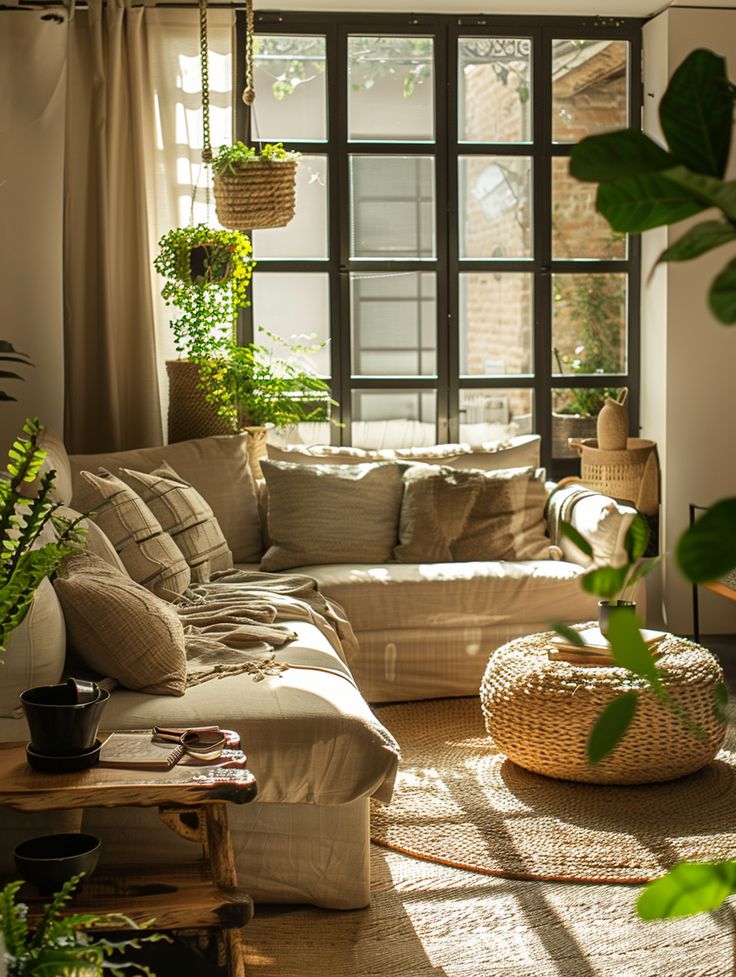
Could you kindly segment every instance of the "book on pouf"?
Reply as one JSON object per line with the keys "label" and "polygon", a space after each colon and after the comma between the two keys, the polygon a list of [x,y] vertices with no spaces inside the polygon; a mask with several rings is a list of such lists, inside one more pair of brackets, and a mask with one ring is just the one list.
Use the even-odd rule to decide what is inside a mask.
{"label": "book on pouf", "polygon": [[[551,645],[547,653],[550,660],[566,661],[575,664],[618,665],[612,656],[610,642],[603,635],[598,626],[592,626],[578,632],[584,643],[582,646],[574,645],[561,635],[551,639]],[[660,654],[659,646],[666,636],[666,632],[644,629],[639,632],[645,644],[653,656]]]}

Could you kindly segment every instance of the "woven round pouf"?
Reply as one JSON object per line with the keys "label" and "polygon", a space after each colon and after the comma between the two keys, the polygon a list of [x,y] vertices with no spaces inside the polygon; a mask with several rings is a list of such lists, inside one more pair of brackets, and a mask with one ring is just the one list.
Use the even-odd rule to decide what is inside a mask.
{"label": "woven round pouf", "polygon": [[[672,699],[702,731],[702,738],[685,726],[674,710],[660,701],[645,683],[621,667],[582,665],[547,658],[552,632],[521,637],[502,646],[492,655],[483,678],[480,693],[486,728],[499,751],[527,770],[558,779],[607,784],[638,784],[675,779],[698,770],[713,759],[723,743],[727,725],[717,716],[715,687],[723,680],[723,672],[714,655],[691,641],[671,636],[664,639],[656,662],[662,683]],[[587,759],[587,741],[594,722],[606,706],[619,695],[632,689],[639,692],[634,720],[616,749],[600,763],[591,766]]]}

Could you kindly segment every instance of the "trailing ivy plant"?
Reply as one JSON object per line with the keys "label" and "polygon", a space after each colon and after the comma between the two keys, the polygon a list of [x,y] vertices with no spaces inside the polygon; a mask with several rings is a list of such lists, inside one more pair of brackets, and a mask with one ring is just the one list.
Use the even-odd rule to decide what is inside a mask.
{"label": "trailing ivy plant", "polygon": [[[53,470],[40,473],[47,453],[38,444],[42,428],[37,418],[30,418],[23,425],[24,437],[17,438],[11,447],[6,467],[7,473],[0,483],[0,654],[4,651],[11,633],[24,619],[30,607],[36,590],[43,580],[54,572],[65,557],[84,543],[84,533],[79,524],[81,518],[70,520],[59,517],[56,511],[61,505],[50,498],[56,474]],[[50,522],[56,530],[56,540],[39,546],[39,536]]]}
{"label": "trailing ivy plant", "polygon": [[[679,222],[708,209],[715,209],[719,216],[694,225],[660,255],[657,263],[687,261],[736,240],[736,180],[724,180],[731,144],[736,87],[727,77],[725,59],[706,49],[692,51],[674,73],[658,107],[666,148],[634,128],[586,138],[572,149],[570,173],[580,180],[599,183],[596,206],[615,231],[634,233]],[[645,888],[636,905],[642,918],[665,918],[716,909],[727,896],[736,893],[736,860],[716,863],[683,863]],[[695,584],[715,581],[736,567],[736,497],[715,502],[678,540],[674,557],[684,577]],[[633,615],[623,615],[611,622],[609,636],[613,660],[656,687],[659,682],[656,666],[638,632],[643,623]],[[598,719],[594,727],[605,742],[597,754],[589,748],[589,759],[594,763],[616,748],[632,721],[636,705],[619,696]],[[713,315],[726,326],[736,322],[736,257],[731,258],[709,286],[708,303]],[[714,708],[722,711],[725,704],[725,687],[717,688]]]}
{"label": "trailing ivy plant", "polygon": [[240,141],[236,141],[232,146],[222,146],[213,160],[212,165],[215,172],[219,175],[234,175],[245,170],[250,163],[262,160],[274,163],[289,162],[298,159],[301,154],[285,150],[282,143],[266,144],[258,151],[253,147],[247,145]]}
{"label": "trailing ivy plant", "polygon": [[238,310],[249,305],[248,291],[253,271],[252,246],[247,236],[238,231],[216,230],[201,224],[194,227],[172,229],[159,240],[159,252],[154,261],[154,268],[167,279],[161,293],[167,305],[173,305],[181,310],[181,316],[171,323],[178,352],[195,361],[215,357],[220,343],[234,338]]}
{"label": "trailing ivy plant", "polygon": [[120,963],[109,958],[129,948],[139,949],[142,943],[169,939],[165,934],[149,933],[120,941],[113,941],[103,936],[87,934],[84,930],[102,927],[141,930],[151,924],[138,925],[123,914],[63,914],[83,875],[76,875],[66,882],[44,907],[43,914],[33,930],[28,923],[28,906],[16,899],[23,882],[10,882],[0,892],[0,933],[4,943],[8,977],[100,977],[107,972],[113,977],[125,977],[130,973],[154,977],[155,973],[145,965],[133,962]]}

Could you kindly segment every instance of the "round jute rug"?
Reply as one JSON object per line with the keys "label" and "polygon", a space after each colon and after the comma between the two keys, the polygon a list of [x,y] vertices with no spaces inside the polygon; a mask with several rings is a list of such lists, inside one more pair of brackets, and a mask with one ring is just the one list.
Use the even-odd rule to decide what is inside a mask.
{"label": "round jute rug", "polygon": [[371,821],[372,840],[380,845],[441,864],[509,878],[606,883],[634,883],[650,881],[681,860],[711,861],[736,857],[736,738],[730,729],[725,747],[714,761],[700,771],[676,781],[634,786],[607,786],[558,781],[523,770],[496,751],[485,730],[478,698],[436,700],[375,708],[376,714],[398,740],[403,755],[395,795],[389,807],[373,802]]}

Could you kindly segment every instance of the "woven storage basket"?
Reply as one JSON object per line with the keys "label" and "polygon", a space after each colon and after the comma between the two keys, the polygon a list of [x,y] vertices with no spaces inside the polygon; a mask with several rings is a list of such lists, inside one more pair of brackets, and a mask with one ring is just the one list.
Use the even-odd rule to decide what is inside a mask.
{"label": "woven storage basket", "polygon": [[552,457],[556,459],[577,457],[577,453],[574,446],[568,443],[568,438],[592,438],[596,432],[596,419],[579,415],[552,413]]}
{"label": "woven storage basket", "polygon": [[[499,648],[491,657],[481,684],[480,696],[486,727],[497,748],[522,768],[554,778],[593,783],[630,784],[671,780],[696,771],[715,757],[724,740],[727,725],[715,714],[715,688],[723,679],[723,671],[712,653],[692,642],[669,635],[662,643],[657,661],[662,683],[671,697],[703,732],[702,740],[686,727],[674,711],[663,704],[645,683],[620,667],[579,665],[547,658],[552,632],[521,637]],[[587,761],[587,740],[595,720],[613,699],[632,689],[638,690],[638,702],[633,722],[614,752],[593,767]]]}
{"label": "woven storage basket", "polygon": [[296,160],[273,161],[257,159],[248,162],[238,174],[214,174],[214,193],[218,220],[224,226],[232,229],[247,230],[285,226],[295,215],[295,198]]}
{"label": "woven storage basket", "polygon": [[598,448],[596,439],[591,439],[580,442],[575,446],[581,455],[581,479],[586,485],[614,498],[631,503],[638,511],[648,515],[656,514],[659,503],[659,471],[655,442],[642,439],[628,438],[626,451],[606,451]]}
{"label": "woven storage basket", "polygon": [[187,360],[167,361],[166,365],[169,382],[168,439],[169,443],[198,438],[235,433],[235,428],[230,421],[217,415],[216,407],[206,401],[204,393],[200,386],[200,372],[197,364]]}

